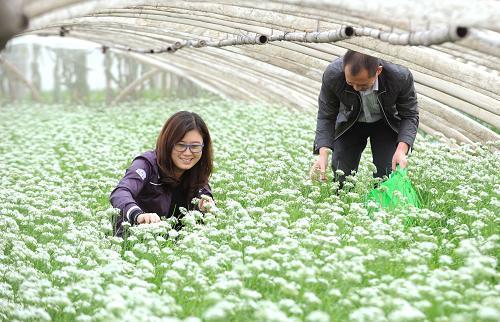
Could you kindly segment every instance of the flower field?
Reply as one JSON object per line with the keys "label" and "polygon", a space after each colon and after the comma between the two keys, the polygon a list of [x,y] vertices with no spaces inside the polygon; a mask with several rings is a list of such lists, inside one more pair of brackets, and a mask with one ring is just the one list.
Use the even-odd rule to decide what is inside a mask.
{"label": "flower field", "polygon": [[[400,207],[386,212],[364,199],[374,183],[369,151],[365,151],[359,173],[346,183],[344,190],[335,193],[336,186],[333,182],[321,183],[309,181],[316,114],[274,107],[228,102],[212,98],[202,98],[197,100],[136,102],[115,107],[89,106],[10,105],[0,109],[0,320],[5,321],[432,321],[498,321],[500,317],[499,261],[500,257],[500,141],[487,146],[466,145],[453,148],[420,135],[409,159],[409,174],[422,199],[422,209]],[[205,215],[191,211],[183,220],[186,227],[178,232],[170,228],[175,223],[169,219],[158,224],[131,227],[125,240],[111,236],[111,219],[115,212],[108,203],[109,194],[135,156],[154,147],[158,133],[168,116],[178,110],[194,110],[206,120],[214,142],[215,170],[211,182],[218,209]]]}

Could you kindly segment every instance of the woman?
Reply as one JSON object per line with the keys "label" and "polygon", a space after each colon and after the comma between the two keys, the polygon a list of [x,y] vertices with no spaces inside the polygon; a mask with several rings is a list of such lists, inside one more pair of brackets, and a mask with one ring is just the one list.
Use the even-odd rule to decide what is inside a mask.
{"label": "woman", "polygon": [[181,218],[180,206],[192,210],[191,202],[192,198],[206,195],[210,197],[206,200],[202,199],[197,206],[200,211],[205,211],[208,203],[213,204],[212,194],[208,182],[213,168],[211,139],[206,125],[198,114],[185,111],[180,111],[171,116],[164,125],[157,140],[155,151],[146,152],[135,158],[123,177],[110,195],[111,206],[120,210],[120,214],[114,226],[114,235],[121,236],[123,232],[121,222],[126,221],[133,225],[147,224],[159,222],[161,217],[172,217]]}

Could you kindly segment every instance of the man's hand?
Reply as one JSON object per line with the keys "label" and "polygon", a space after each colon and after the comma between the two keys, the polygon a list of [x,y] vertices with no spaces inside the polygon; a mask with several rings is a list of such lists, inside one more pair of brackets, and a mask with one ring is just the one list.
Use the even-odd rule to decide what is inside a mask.
{"label": "man's hand", "polygon": [[160,217],[155,213],[143,213],[138,216],[136,220],[138,224],[145,224],[156,223],[160,222]]}
{"label": "man's hand", "polygon": [[396,166],[399,165],[401,169],[406,168],[407,164],[407,159],[406,155],[409,149],[409,145],[403,142],[399,142],[395,152],[392,159],[392,170],[394,171],[396,170]]}
{"label": "man's hand", "polygon": [[327,180],[326,171],[327,170],[329,154],[330,150],[326,147],[322,147],[319,151],[319,156],[317,160],[315,162],[312,169],[310,174],[311,178],[312,179],[314,175],[318,172],[319,172],[320,176],[320,178],[319,176],[320,181],[325,181]]}

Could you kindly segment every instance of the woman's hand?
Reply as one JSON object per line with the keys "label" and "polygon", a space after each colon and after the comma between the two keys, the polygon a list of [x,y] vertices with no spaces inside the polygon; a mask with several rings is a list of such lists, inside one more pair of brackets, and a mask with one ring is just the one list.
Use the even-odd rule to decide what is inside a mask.
{"label": "woman's hand", "polygon": [[138,216],[136,220],[138,224],[145,224],[156,223],[160,222],[160,217],[155,213],[143,213]]}
{"label": "woman's hand", "polygon": [[202,196],[198,204],[198,207],[202,213],[203,212],[209,211],[214,208],[215,208],[215,203],[213,199],[211,197],[207,196]]}

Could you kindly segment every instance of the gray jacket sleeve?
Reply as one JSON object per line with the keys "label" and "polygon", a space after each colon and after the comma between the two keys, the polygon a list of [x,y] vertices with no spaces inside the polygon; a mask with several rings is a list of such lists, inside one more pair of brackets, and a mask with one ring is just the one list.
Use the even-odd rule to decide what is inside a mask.
{"label": "gray jacket sleeve", "polygon": [[142,158],[136,158],[131,165],[126,171],[125,176],[121,179],[116,187],[112,192],[110,196],[110,203],[115,208],[120,209],[126,220],[133,224],[134,224],[137,216],[143,212],[141,208],[136,203],[135,199],[144,187],[145,183],[149,180],[151,172],[150,165],[148,161]]}
{"label": "gray jacket sleeve", "polygon": [[328,68],[323,75],[322,84],[318,100],[318,107],[316,133],[313,151],[314,154],[319,154],[319,149],[322,147],[327,147],[333,150],[333,145],[335,134],[335,125],[338,113],[339,113],[339,106],[340,102],[338,97],[334,93],[331,87],[332,86],[329,75],[331,72]]}
{"label": "gray jacket sleeve", "polygon": [[410,148],[412,147],[416,136],[419,123],[419,113],[416,92],[414,86],[414,82],[412,74],[408,71],[406,75],[406,79],[402,80],[403,87],[401,89],[396,102],[396,107],[401,118],[399,129],[398,142],[404,142],[408,144]]}

